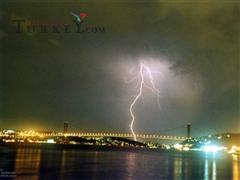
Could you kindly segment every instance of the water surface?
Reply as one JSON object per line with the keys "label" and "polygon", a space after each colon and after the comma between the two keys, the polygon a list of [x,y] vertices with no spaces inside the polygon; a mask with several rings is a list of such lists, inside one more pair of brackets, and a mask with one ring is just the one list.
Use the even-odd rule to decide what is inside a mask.
{"label": "water surface", "polygon": [[201,153],[197,154],[172,153],[168,152],[139,151],[97,150],[89,150],[69,149],[65,150],[53,149],[29,148],[24,147],[14,148],[0,147],[0,171],[4,174],[3,172],[7,172],[14,177],[14,172],[17,179],[68,179],[135,179],[139,180],[154,179],[176,179],[180,180],[193,179],[209,180],[220,179],[228,180],[232,179],[236,180],[240,180],[240,161],[231,159],[231,156],[225,156]]}

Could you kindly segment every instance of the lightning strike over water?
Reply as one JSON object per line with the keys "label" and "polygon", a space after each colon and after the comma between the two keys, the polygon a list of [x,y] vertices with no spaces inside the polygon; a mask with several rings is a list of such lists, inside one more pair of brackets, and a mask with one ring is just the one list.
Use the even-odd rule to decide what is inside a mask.
{"label": "lightning strike over water", "polygon": [[[149,89],[154,93],[157,95],[158,101],[158,105],[160,105],[159,100],[160,95],[159,97],[160,92],[156,87],[154,81],[154,77],[153,79],[152,73],[149,67],[142,63],[141,62],[140,67],[139,74],[140,84],[139,88],[138,93],[135,97],[130,106],[129,112],[130,110],[131,119],[130,128],[135,141],[137,140],[136,135],[133,129],[133,125],[135,120],[135,116],[133,110],[133,109],[135,105],[139,99],[143,94],[143,87],[145,87]],[[147,85],[145,75],[150,81],[150,85]]]}

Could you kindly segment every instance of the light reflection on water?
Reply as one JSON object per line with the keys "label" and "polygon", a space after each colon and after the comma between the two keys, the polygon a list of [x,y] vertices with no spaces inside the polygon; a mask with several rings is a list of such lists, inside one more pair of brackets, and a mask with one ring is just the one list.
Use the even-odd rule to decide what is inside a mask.
{"label": "light reflection on water", "polygon": [[140,151],[142,152],[108,150],[104,151],[82,150],[60,150],[48,149],[43,150],[36,148],[19,148],[14,150],[10,149],[4,150],[0,149],[0,169],[7,171],[15,171],[17,175],[17,179],[90,179],[163,179],[202,179],[206,180],[227,179],[239,180],[239,163],[240,163],[239,159],[224,158],[219,157],[205,156],[200,154],[196,155],[189,155],[178,153],[158,152]]}
{"label": "light reflection on water", "polygon": [[205,159],[204,172],[204,180],[208,180],[208,175],[209,177],[208,173],[209,175],[208,169],[209,169],[208,165],[208,161],[209,160]]}
{"label": "light reflection on water", "polygon": [[178,157],[174,159],[174,179],[178,179],[176,178],[181,177],[182,171],[182,159]]}
{"label": "light reflection on water", "polygon": [[22,148],[18,148],[17,151],[15,161],[15,167],[14,171],[17,172],[18,178],[24,179],[29,176],[28,175],[28,174],[32,174],[31,177],[32,180],[38,179],[39,170],[40,160],[40,149]]}
{"label": "light reflection on water", "polygon": [[233,166],[232,164],[233,168],[232,167],[233,174],[233,180],[239,180],[240,178],[240,174],[239,176],[240,171],[239,173],[240,169],[240,158],[239,160],[240,157],[238,157],[235,155],[233,155]]}
{"label": "light reflection on water", "polygon": [[126,178],[129,180],[132,180],[130,179],[134,178],[134,172],[137,168],[136,167],[136,154],[134,153],[128,153],[126,157],[126,167],[127,167],[129,168],[126,168],[127,174]]}

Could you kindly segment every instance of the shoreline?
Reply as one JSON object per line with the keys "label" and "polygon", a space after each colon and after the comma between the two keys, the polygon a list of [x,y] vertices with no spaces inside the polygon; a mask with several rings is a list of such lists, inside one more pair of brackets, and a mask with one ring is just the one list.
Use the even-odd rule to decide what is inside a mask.
{"label": "shoreline", "polygon": [[150,153],[148,152],[155,153],[160,153],[173,154],[177,156],[187,157],[198,156],[203,156],[207,158],[226,158],[231,157],[230,154],[224,153],[218,153],[214,154],[210,153],[206,153],[199,151],[185,151],[169,150],[157,148],[136,147],[128,147],[108,146],[89,145],[73,144],[43,144],[23,143],[0,143],[0,148],[4,147],[12,149],[23,148],[37,149],[46,150],[68,150],[87,151],[87,150],[94,151],[107,151],[105,152],[112,151],[130,152],[139,153],[137,152],[146,153]]}
{"label": "shoreline", "polygon": [[136,151],[141,150],[149,150],[166,151],[163,149],[153,149],[145,147],[135,147],[131,146],[127,147],[128,146],[123,147],[119,146],[109,146],[93,145],[75,144],[57,144],[39,143],[0,143],[0,147],[8,147],[12,148],[21,147],[32,148],[51,149],[70,149],[95,150],[132,150]]}

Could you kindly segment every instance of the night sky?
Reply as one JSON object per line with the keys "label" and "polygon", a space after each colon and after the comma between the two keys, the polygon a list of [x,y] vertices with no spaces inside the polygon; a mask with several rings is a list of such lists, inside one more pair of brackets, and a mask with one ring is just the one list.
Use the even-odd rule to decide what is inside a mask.
{"label": "night sky", "polygon": [[[134,127],[136,133],[153,133],[179,135],[185,135],[185,125],[191,122],[193,135],[204,135],[209,133],[228,132],[240,132],[239,49],[239,3],[235,1],[221,1],[205,1],[192,3],[188,1],[160,2],[139,1],[135,4],[130,1],[120,1],[113,3],[106,1],[75,2],[69,3],[56,1],[51,3],[26,1],[22,3],[2,1],[0,14],[1,20],[0,42],[1,46],[0,83],[0,128],[62,130],[64,121],[70,121],[70,131],[130,132],[129,127],[130,122],[129,105],[138,91],[136,75],[138,74],[140,62],[143,62],[153,70],[154,79],[157,87],[160,91],[160,107],[158,107],[155,95],[148,89],[144,89],[144,97],[140,99],[134,109],[136,116]],[[50,28],[49,33],[27,32],[25,28],[22,33],[16,33],[16,24],[13,19],[24,19],[28,22],[37,21],[42,23],[49,22],[53,23],[68,22],[72,27],[76,26],[70,13],[86,12],[87,16],[80,26],[91,25],[95,27],[104,27],[105,32],[91,32],[77,33],[73,30],[69,33],[53,33]]]}

